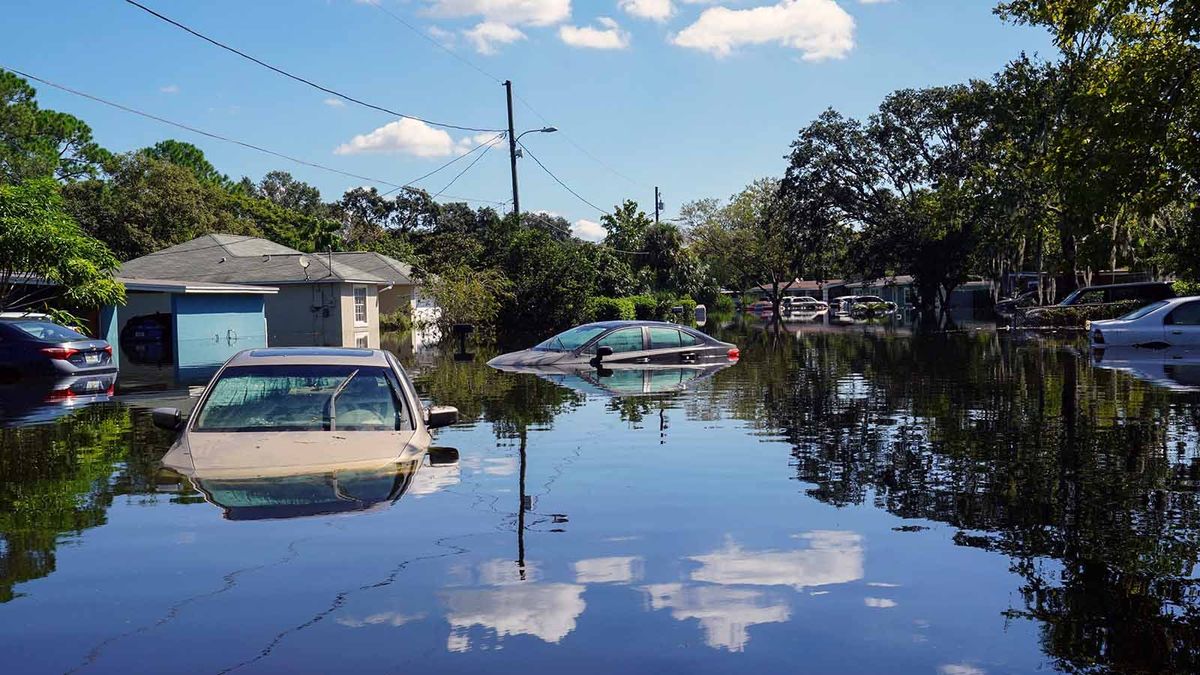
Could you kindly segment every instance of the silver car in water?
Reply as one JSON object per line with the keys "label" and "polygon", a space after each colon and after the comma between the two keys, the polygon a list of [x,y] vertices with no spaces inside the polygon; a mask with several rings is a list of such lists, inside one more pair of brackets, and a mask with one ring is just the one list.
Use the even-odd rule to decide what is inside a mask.
{"label": "silver car in water", "polygon": [[193,414],[185,420],[178,409],[162,408],[152,411],[155,425],[180,432],[179,437],[162,460],[165,466],[188,477],[211,479],[311,474],[324,467],[344,471],[423,459],[431,444],[431,429],[456,423],[459,412],[451,407],[423,408],[407,374],[393,355],[382,350],[333,348],[267,348],[242,351],[223,365],[203,392]]}

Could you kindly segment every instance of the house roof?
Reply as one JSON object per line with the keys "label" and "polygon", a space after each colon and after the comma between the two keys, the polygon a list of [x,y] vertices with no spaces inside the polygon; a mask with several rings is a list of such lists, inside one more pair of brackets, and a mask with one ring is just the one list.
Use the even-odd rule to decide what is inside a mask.
{"label": "house roof", "polygon": [[[119,273],[120,278],[131,280],[149,280],[153,279],[224,284],[269,284],[354,282],[380,285],[393,284],[412,284],[411,268],[395,259],[374,252],[334,253],[304,253],[264,239],[241,235],[209,234],[124,263]],[[301,259],[307,262],[307,268],[301,265]]]}
{"label": "house roof", "polygon": [[127,291],[160,292],[187,294],[278,294],[278,288],[269,286],[253,285],[230,284],[209,282],[193,282],[170,279],[133,279],[121,277],[115,279],[124,285]]}
{"label": "house roof", "polygon": [[[797,279],[790,282],[790,285],[786,282],[781,283],[780,290],[784,292],[812,292],[821,290],[823,288],[842,285],[845,281],[838,279],[834,279],[822,281]],[[763,284],[754,289],[765,292],[771,292],[775,289],[769,284]]]}

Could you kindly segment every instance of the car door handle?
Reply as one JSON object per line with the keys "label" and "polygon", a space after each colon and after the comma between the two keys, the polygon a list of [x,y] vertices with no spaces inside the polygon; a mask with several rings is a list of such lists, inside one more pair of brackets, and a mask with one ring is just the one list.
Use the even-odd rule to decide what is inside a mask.
{"label": "car door handle", "polygon": [[685,352],[681,354],[681,358],[685,360],[694,360],[697,356],[697,354],[693,352]]}
{"label": "car door handle", "polygon": [[651,358],[647,357],[641,357],[643,358],[634,359],[634,362],[639,363],[649,363]]}
{"label": "car door handle", "polygon": [[1180,330],[1172,330],[1171,333],[1173,335],[1182,335],[1184,331]]}

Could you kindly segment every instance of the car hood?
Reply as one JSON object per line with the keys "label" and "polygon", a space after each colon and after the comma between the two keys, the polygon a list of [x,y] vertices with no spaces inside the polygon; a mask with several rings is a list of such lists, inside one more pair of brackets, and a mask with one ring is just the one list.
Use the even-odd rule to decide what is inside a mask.
{"label": "car hood", "polygon": [[347,469],[365,469],[419,458],[428,450],[429,436],[415,431],[277,432],[246,432],[226,433],[190,432],[184,434],[163,458],[162,465],[189,477],[224,478],[279,476]]}
{"label": "car hood", "polygon": [[487,365],[501,370],[510,371],[524,367],[544,367],[566,361],[574,357],[572,352],[558,352],[527,349],[502,355],[489,360]]}

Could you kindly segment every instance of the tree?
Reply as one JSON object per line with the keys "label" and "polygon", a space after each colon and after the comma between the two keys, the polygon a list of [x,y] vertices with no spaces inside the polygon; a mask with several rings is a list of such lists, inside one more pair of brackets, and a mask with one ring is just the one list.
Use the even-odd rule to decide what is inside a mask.
{"label": "tree", "polygon": [[637,202],[632,200],[627,200],[622,204],[615,207],[612,213],[603,215],[600,222],[608,233],[605,239],[605,244],[614,248],[627,251],[643,251],[644,239],[647,229],[654,223],[644,212],[639,210]]}
{"label": "tree", "polygon": [[144,149],[139,152],[151,158],[167,162],[190,171],[199,181],[226,187],[233,187],[228,177],[218,171],[207,159],[201,149],[190,143],[169,139],[157,143],[153,146]]}
{"label": "tree", "polygon": [[[57,184],[50,178],[41,178],[14,185],[0,185],[0,310],[11,311],[24,310],[61,294],[55,287],[62,287],[61,298],[74,307],[93,307],[124,302],[124,288],[113,277],[119,262],[102,243],[87,236],[67,212]],[[25,283],[30,276],[34,282],[48,282],[49,286]]]}
{"label": "tree", "polygon": [[94,142],[90,127],[77,118],[68,114],[39,108],[35,99],[37,91],[23,79],[10,72],[0,69],[0,182],[17,183],[33,178],[54,177],[61,181],[71,181],[98,175],[103,165],[112,155]]}
{"label": "tree", "polygon": [[295,179],[288,171],[269,171],[252,190],[251,194],[290,210],[310,216],[318,216],[325,217],[329,215],[329,208],[322,202],[320,192],[316,187]]}

